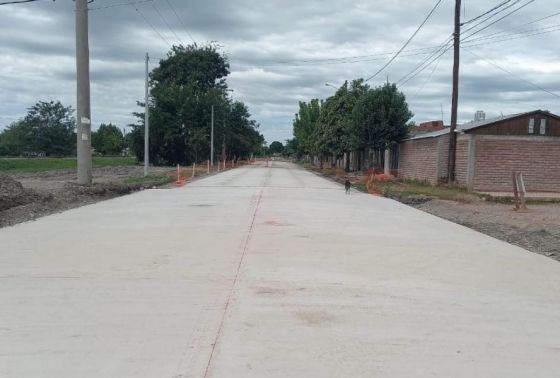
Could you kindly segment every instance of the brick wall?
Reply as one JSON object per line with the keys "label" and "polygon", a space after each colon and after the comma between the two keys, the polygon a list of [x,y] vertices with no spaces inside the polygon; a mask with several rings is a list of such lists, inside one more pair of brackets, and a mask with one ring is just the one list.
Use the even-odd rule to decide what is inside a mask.
{"label": "brick wall", "polygon": [[450,140],[449,134],[438,137],[438,181],[447,181],[448,171],[449,147],[449,138]]}
{"label": "brick wall", "polygon": [[458,135],[457,139],[456,150],[456,172],[455,170],[456,181],[458,185],[465,187],[467,186],[467,177],[469,160],[469,149],[470,137],[467,135]]}
{"label": "brick wall", "polygon": [[523,175],[527,192],[560,192],[560,138],[552,137],[537,137],[477,136],[476,147],[476,158],[474,184],[474,191],[512,191],[512,171],[520,171]]}
{"label": "brick wall", "polygon": [[404,179],[426,181],[432,184],[437,184],[438,156],[438,140],[441,138],[422,138],[424,139],[409,140],[400,144],[399,149],[399,164],[398,177]]}

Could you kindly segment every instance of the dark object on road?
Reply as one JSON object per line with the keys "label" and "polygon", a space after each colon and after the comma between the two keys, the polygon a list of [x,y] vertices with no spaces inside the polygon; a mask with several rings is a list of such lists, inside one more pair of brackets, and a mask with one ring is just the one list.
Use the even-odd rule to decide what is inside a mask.
{"label": "dark object on road", "polygon": [[346,194],[350,194],[351,184],[351,183],[347,178],[345,181],[345,188]]}

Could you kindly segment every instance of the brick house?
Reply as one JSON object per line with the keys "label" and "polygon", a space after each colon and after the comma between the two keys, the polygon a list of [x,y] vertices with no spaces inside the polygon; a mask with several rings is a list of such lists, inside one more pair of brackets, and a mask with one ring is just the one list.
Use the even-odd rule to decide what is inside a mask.
{"label": "brick house", "polygon": [[[491,192],[508,192],[512,190],[512,171],[518,171],[523,173],[527,191],[532,192],[560,192],[560,117],[546,111],[539,110],[530,112],[471,122],[457,126],[456,169],[456,182],[472,191]],[[415,133],[398,146],[398,178],[426,181],[434,185],[447,177],[447,167],[449,136],[449,128],[442,128],[436,131]]]}

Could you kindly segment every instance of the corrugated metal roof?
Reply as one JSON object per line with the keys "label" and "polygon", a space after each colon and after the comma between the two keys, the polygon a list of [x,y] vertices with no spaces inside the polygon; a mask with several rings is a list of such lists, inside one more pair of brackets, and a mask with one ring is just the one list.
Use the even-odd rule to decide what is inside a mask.
{"label": "corrugated metal roof", "polygon": [[500,116],[479,121],[473,121],[463,124],[457,126],[457,131],[463,131],[470,130],[476,128],[481,127],[498,122],[518,117],[526,114],[535,113],[533,112],[529,112],[527,113],[520,113],[509,115],[504,116]]}
{"label": "corrugated metal roof", "polygon": [[[456,133],[463,132],[488,125],[498,122],[522,116],[531,114],[539,112],[542,112],[554,117],[558,118],[559,117],[547,111],[536,110],[529,112],[500,116],[479,121],[473,121],[459,125],[457,125]],[[415,135],[404,140],[413,140],[438,137],[449,133],[449,127],[446,127],[446,129],[430,132]]]}

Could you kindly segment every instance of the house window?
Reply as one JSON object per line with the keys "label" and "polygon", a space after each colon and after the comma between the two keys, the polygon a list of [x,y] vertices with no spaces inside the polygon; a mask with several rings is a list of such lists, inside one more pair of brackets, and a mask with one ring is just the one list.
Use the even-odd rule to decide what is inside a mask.
{"label": "house window", "polygon": [[532,117],[529,121],[528,130],[528,134],[532,134],[534,133],[534,129],[535,119],[533,118]]}
{"label": "house window", "polygon": [[540,122],[540,135],[545,135],[546,133],[546,119],[541,119]]}

